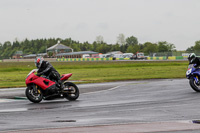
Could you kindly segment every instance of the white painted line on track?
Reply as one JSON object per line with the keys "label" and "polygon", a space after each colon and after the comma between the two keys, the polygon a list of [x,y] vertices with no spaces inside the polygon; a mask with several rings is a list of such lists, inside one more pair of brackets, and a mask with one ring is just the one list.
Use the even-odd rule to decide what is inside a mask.
{"label": "white painted line on track", "polygon": [[17,101],[18,100],[8,99],[0,99],[0,103],[13,102]]}
{"label": "white painted line on track", "polygon": [[114,90],[122,86],[121,84],[121,86],[117,86],[109,89],[97,91],[91,92],[87,92],[82,94],[82,95],[86,94],[84,95],[88,94],[91,94],[103,92],[110,91]]}
{"label": "white painted line on track", "polygon": [[14,112],[27,111],[27,108],[17,108],[13,109],[10,109],[0,110],[0,113],[3,113]]}
{"label": "white painted line on track", "polygon": [[27,88],[0,88],[0,91],[14,91],[17,90],[15,91],[21,90],[25,90]]}

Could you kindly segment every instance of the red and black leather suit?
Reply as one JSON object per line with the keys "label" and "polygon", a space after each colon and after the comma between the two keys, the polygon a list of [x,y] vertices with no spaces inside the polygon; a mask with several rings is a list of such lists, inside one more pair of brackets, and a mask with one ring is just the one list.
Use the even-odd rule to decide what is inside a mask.
{"label": "red and black leather suit", "polygon": [[60,75],[52,65],[47,61],[43,61],[41,65],[38,69],[37,76],[45,75],[46,76],[50,78],[51,81],[52,79],[57,81],[59,84],[60,85],[61,84]]}

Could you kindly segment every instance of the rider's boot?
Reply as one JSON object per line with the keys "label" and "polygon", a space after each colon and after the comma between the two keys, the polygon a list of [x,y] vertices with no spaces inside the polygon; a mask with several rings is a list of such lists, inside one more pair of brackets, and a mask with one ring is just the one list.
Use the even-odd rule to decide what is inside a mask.
{"label": "rider's boot", "polygon": [[63,90],[64,88],[62,83],[61,80],[58,80],[57,86],[61,89],[59,90]]}
{"label": "rider's boot", "polygon": [[66,86],[59,80],[58,83],[62,92],[62,90],[65,91],[74,91],[70,88],[68,87],[64,87]]}

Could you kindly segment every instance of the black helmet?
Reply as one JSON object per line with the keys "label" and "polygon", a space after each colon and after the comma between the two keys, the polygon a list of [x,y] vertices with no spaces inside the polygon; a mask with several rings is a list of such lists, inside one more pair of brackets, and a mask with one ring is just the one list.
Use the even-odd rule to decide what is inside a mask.
{"label": "black helmet", "polygon": [[189,54],[188,58],[189,62],[192,62],[196,57],[195,53],[190,53],[192,54]]}

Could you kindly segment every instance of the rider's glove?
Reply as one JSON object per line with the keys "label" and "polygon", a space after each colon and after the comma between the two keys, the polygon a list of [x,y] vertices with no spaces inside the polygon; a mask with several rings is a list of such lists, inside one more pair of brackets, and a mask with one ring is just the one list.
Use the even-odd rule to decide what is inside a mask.
{"label": "rider's glove", "polygon": [[195,68],[199,66],[196,64],[193,65]]}
{"label": "rider's glove", "polygon": [[41,73],[37,73],[37,76],[41,76],[43,74]]}

